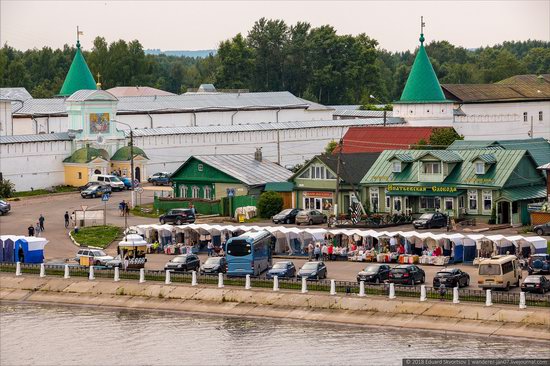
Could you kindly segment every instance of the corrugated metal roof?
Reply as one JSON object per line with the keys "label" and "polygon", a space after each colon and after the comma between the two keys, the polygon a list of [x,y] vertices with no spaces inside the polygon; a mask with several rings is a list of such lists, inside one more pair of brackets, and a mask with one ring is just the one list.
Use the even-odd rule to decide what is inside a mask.
{"label": "corrugated metal roof", "polygon": [[402,153],[400,154],[396,154],[390,157],[389,160],[393,160],[394,158],[399,160],[402,162],[404,162],[409,163],[414,162],[415,159],[408,153]]}
{"label": "corrugated metal roof", "polygon": [[76,91],[65,100],[68,102],[78,102],[98,100],[102,101],[105,100],[112,101],[116,101],[117,99],[116,97],[107,91],[94,89],[92,90],[86,89]]}
{"label": "corrugated metal roof", "polygon": [[[384,115],[384,111],[366,110],[349,110],[342,109],[336,110],[333,114],[334,116],[345,117],[352,117],[373,118],[382,118]],[[393,111],[386,111],[386,117],[393,117]]]}
{"label": "corrugated metal roof", "polygon": [[335,110],[336,112],[344,110],[358,110],[360,109],[362,105],[331,105],[327,107],[329,107]]}
{"label": "corrugated metal roof", "polygon": [[13,88],[0,88],[0,100],[21,101],[25,101],[29,99],[32,99],[32,97],[28,91],[23,87],[17,87]]}
{"label": "corrugated metal roof", "polygon": [[492,164],[496,163],[496,157],[492,154],[479,154],[481,155],[477,156],[474,160],[478,159],[488,164]]}
{"label": "corrugated metal roof", "polygon": [[118,87],[114,87],[106,90],[116,97],[142,96],[163,95],[176,95],[173,93],[155,88],[144,86],[146,87],[134,86],[122,86]]}
{"label": "corrugated metal roof", "polygon": [[430,155],[438,159],[443,162],[449,163],[453,163],[462,162],[463,160],[462,156],[459,154],[453,151],[447,150],[431,150],[421,154],[420,154],[416,160],[418,160],[427,155]]}
{"label": "corrugated metal roof", "polygon": [[17,111],[14,115],[53,115],[62,114],[66,115],[65,98],[46,98],[44,99],[30,99],[24,102],[23,107]]}
{"label": "corrugated metal roof", "polygon": [[56,141],[70,141],[71,139],[66,131],[60,133],[40,134],[24,135],[4,136],[0,136],[0,144],[23,143],[41,142]]}
{"label": "corrugated metal roof", "polygon": [[261,162],[254,159],[252,155],[234,155],[195,155],[193,157],[235,178],[249,186],[266,184],[268,182],[287,181],[293,173],[292,172],[264,158]]}
{"label": "corrugated metal roof", "polygon": [[[328,127],[368,126],[369,125],[381,125],[384,123],[382,119],[349,119],[347,120],[330,120],[308,121],[278,122],[280,123],[261,123],[233,125],[185,127],[173,127],[145,129],[134,129],[133,133],[135,137],[142,136],[158,136],[163,135],[186,134],[214,133],[233,132],[260,131],[294,129]],[[400,118],[391,118],[386,121],[387,124],[402,124],[405,122]],[[129,130],[124,130],[125,135],[129,137]]]}
{"label": "corrugated metal roof", "polygon": [[503,198],[506,198],[511,201],[527,200],[534,199],[545,198],[547,194],[546,186],[542,185],[538,185],[536,186],[525,186],[521,187],[507,188],[503,189],[501,193]]}
{"label": "corrugated metal roof", "polygon": [[[415,127],[394,125],[394,126],[381,127],[379,122],[378,126],[366,127],[351,127],[344,136],[343,141],[343,153],[368,152],[379,152],[390,149],[406,149],[417,144],[422,139],[427,142],[434,129],[433,127]],[[372,121],[384,121],[381,119],[369,119]],[[394,117],[387,120],[393,120]],[[344,120],[336,120],[339,121],[346,121]]]}

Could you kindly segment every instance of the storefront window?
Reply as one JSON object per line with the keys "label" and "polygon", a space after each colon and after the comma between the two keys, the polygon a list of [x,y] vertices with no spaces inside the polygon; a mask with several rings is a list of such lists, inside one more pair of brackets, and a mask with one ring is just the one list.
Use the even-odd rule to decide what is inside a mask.
{"label": "storefront window", "polygon": [[385,211],[388,212],[390,211],[391,207],[391,198],[388,194],[389,192],[386,188],[385,191]]}
{"label": "storefront window", "polygon": [[332,198],[328,199],[327,198],[323,198],[322,201],[322,210],[327,211],[328,211],[332,210],[333,206],[333,202]]}
{"label": "storefront window", "polygon": [[468,191],[469,201],[469,207],[468,205],[469,210],[473,211],[477,211],[477,190],[470,190]]}
{"label": "storefront window", "polygon": [[492,209],[492,191],[490,190],[484,190],[483,193],[483,210],[486,211],[491,211]]}
{"label": "storefront window", "polygon": [[320,197],[314,197],[304,196],[304,200],[303,198],[304,206],[303,204],[304,209],[309,210],[322,210],[327,211],[332,209],[333,207],[333,199],[332,197],[328,198]]}
{"label": "storefront window", "polygon": [[420,207],[421,209],[430,210],[440,209],[440,197],[427,197],[424,196],[420,197]]}
{"label": "storefront window", "polygon": [[370,187],[369,192],[370,190],[370,203],[371,211],[374,212],[378,212],[379,208],[379,188],[377,187]]}
{"label": "storefront window", "polygon": [[393,207],[394,211],[399,212],[401,212],[402,208],[402,202],[401,197],[394,197],[394,203]]}
{"label": "storefront window", "polygon": [[451,197],[446,197],[445,200],[445,210],[453,210],[453,198]]}
{"label": "storefront window", "polygon": [[438,162],[425,162],[421,165],[423,165],[423,173],[428,174],[439,174],[440,172],[440,163]]}

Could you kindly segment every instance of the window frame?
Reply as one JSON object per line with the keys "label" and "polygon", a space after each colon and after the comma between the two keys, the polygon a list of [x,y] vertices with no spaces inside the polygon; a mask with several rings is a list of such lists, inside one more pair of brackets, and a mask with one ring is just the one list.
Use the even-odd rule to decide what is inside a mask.
{"label": "window frame", "polygon": [[[475,163],[475,171],[477,175],[482,175],[486,173],[485,168],[485,164],[482,162],[478,162],[480,161],[476,162]],[[480,167],[483,169],[478,169]]]}
{"label": "window frame", "polygon": [[[467,208],[469,213],[473,213],[477,214],[479,212],[478,195],[478,190],[468,190],[467,195],[468,193],[468,204]],[[472,208],[472,202],[475,202],[475,208]]]}
{"label": "window frame", "polygon": [[392,161],[392,172],[395,173],[401,173],[402,171],[402,165],[401,161],[397,160],[396,161]]}
{"label": "window frame", "polygon": [[[380,196],[379,187],[369,187],[369,193],[370,207],[372,212],[379,212],[380,200]],[[376,206],[374,203],[374,197],[376,200]]]}
{"label": "window frame", "polygon": [[[427,161],[422,163],[422,170],[423,174],[428,174],[437,175],[441,174],[442,169],[441,168],[441,162]],[[435,170],[434,167],[438,167]],[[426,168],[430,167],[430,169]]]}
{"label": "window frame", "polygon": [[191,188],[191,198],[200,198],[200,187],[195,185],[194,184]]}
{"label": "window frame", "polygon": [[543,111],[539,111],[538,114],[538,119],[539,121],[543,121]]}
{"label": "window frame", "polygon": [[388,195],[389,192],[387,188],[385,188],[385,206],[384,210],[385,212],[389,212],[391,211],[391,207],[392,203],[391,200],[391,196]]}
{"label": "window frame", "polygon": [[[493,208],[493,191],[491,190],[482,190],[482,204],[483,204],[482,208],[482,212],[485,213],[491,213]],[[489,209],[486,209],[485,204],[486,204],[486,200],[490,202],[490,206]]]}
{"label": "window frame", "polygon": [[[446,211],[453,211],[454,209],[454,199],[451,197],[444,197],[444,207]],[[447,207],[447,203],[449,203],[450,201],[450,208]]]}

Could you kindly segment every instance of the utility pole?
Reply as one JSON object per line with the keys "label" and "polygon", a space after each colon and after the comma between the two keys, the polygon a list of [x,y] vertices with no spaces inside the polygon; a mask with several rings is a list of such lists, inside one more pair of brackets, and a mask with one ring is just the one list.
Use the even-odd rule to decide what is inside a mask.
{"label": "utility pole", "polygon": [[281,162],[280,145],[280,131],[281,130],[277,129],[277,162],[280,166]]}
{"label": "utility pole", "polygon": [[530,132],[529,133],[530,138],[532,139],[534,138],[533,134],[534,136],[533,125],[533,116],[531,116]]}

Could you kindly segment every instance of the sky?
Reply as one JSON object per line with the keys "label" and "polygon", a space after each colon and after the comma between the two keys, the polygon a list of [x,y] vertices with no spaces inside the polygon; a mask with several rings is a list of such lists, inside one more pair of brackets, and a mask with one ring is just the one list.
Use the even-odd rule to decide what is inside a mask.
{"label": "sky", "polygon": [[256,20],[262,17],[284,20],[288,25],[304,20],[315,26],[330,24],[341,34],[354,34],[365,33],[378,41],[380,47],[392,51],[414,50],[417,45],[420,31],[420,15],[424,16],[426,41],[447,40],[453,44],[469,48],[493,45],[505,41],[535,39],[550,41],[550,0],[530,1],[363,1],[314,0],[298,1],[261,1],[257,0],[239,1],[222,0],[218,1],[135,1],[125,0],[81,1],[77,0],[51,1],[0,0],[0,41],[21,50],[44,47],[61,48],[64,44],[75,45],[77,25],[84,32],[80,41],[84,49],[91,49],[93,40],[97,36],[102,36],[109,42],[123,39],[128,41],[138,39],[145,48],[168,50],[186,50],[215,49],[221,41],[232,37],[239,32],[246,34]]}

